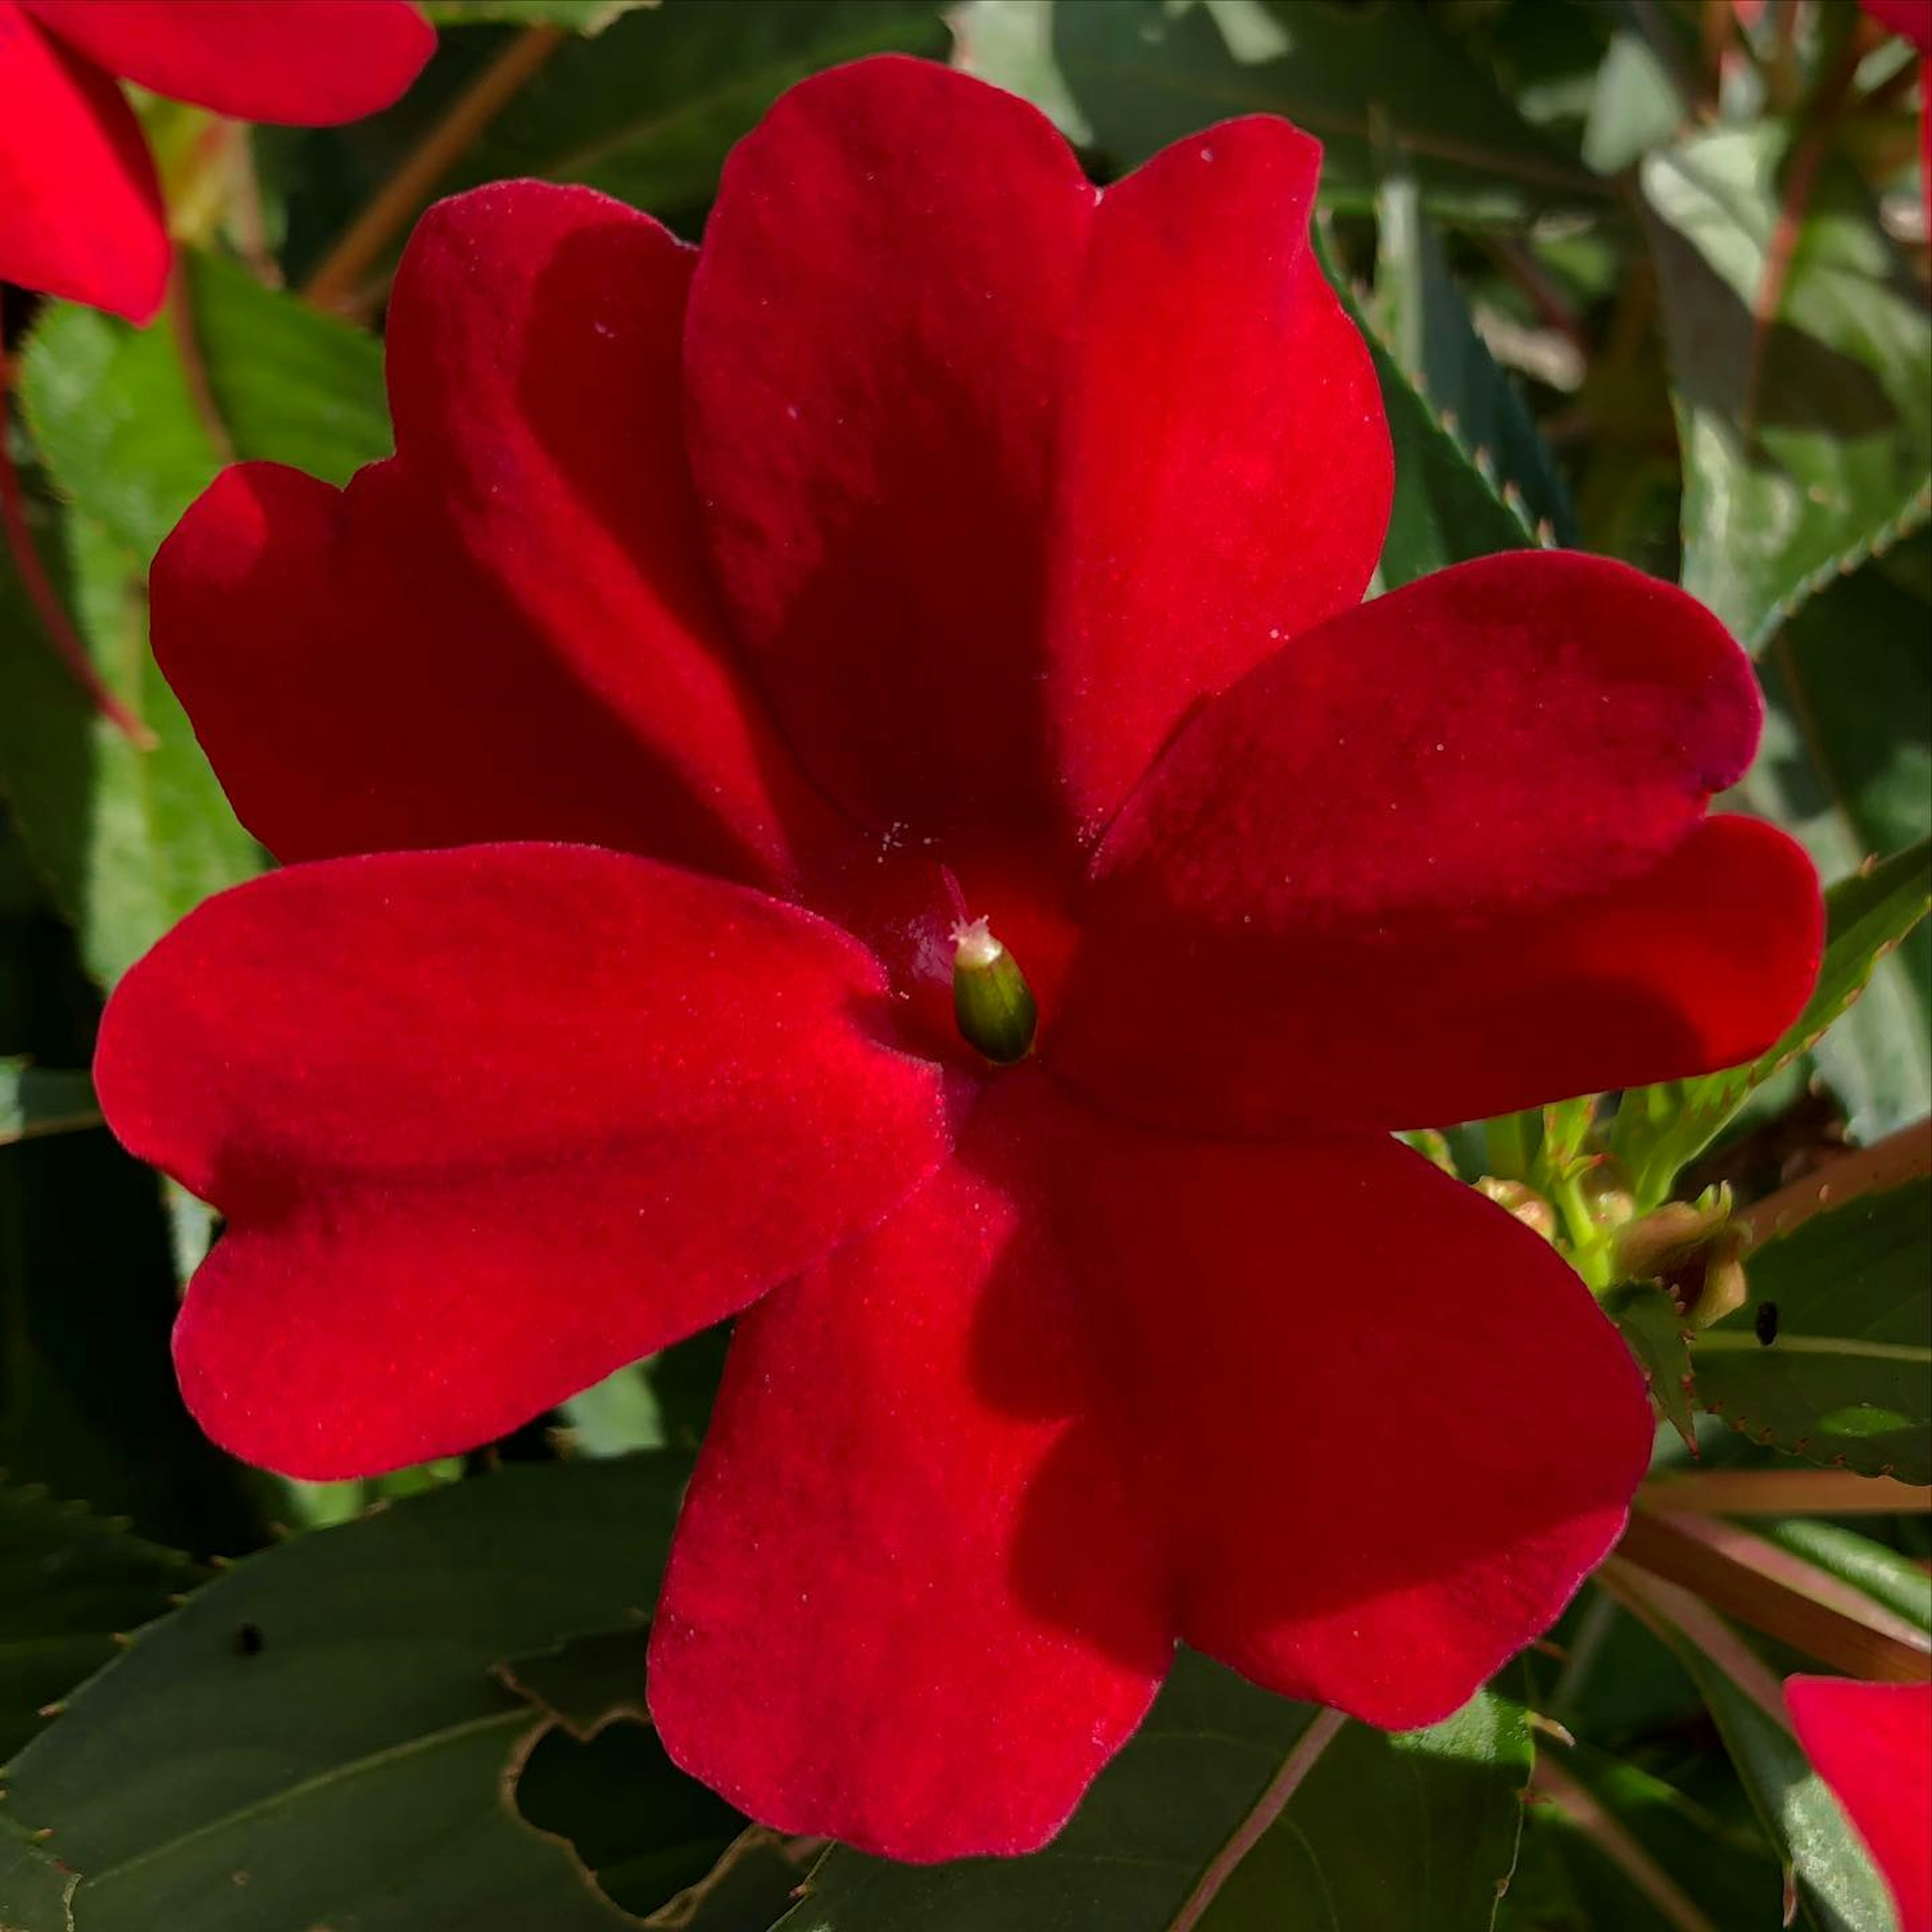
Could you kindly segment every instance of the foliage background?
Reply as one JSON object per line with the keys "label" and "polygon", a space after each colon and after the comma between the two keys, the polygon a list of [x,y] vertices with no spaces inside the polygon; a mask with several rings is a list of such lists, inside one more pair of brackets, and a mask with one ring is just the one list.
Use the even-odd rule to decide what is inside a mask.
{"label": "foliage background", "polygon": [[[1932,1229],[1924,1119],[1932,1105],[1932,934],[1924,926],[1932,796],[1932,362],[1910,52],[1837,0],[436,0],[441,50],[395,109],[346,129],[249,130],[144,102],[184,254],[176,296],[150,329],[6,291],[9,441],[30,542],[110,686],[152,734],[139,746],[98,715],[59,662],[11,555],[0,565],[0,1756],[14,1754],[0,1816],[0,1925],[16,1932],[696,1926],[707,1932],[1302,1928],[1770,1927],[1786,1904],[1827,1932],[1891,1922],[1864,1856],[1767,1703],[1766,1684],[1794,1667],[1922,1676],[1932,1624],[1924,1489],[1932,1474]],[[1784,1048],[1741,1076],[1473,1129],[1430,1144],[1461,1170],[1570,1189],[1606,1143],[1654,1201],[1722,1180],[1775,1200],[1748,1310],[1695,1344],[1641,1283],[1613,1301],[1700,1460],[1667,1427],[1632,1539],[1556,1634],[1450,1723],[1404,1739],[1347,1726],[1210,1903],[1205,1877],[1316,1719],[1192,1658],[1058,1845],[1032,1860],[914,1872],[762,1833],[672,1769],[643,1720],[641,1629],[723,1346],[711,1334],[624,1372],[487,1453],[367,1484],[300,1485],[242,1468],[204,1443],[178,1406],[166,1349],[178,1286],[211,1237],[206,1212],[123,1156],[95,1123],[85,1070],[104,990],[178,916],[265,862],[235,822],[146,649],[145,567],[176,517],[227,460],[272,457],[338,482],[389,446],[379,337],[386,282],[410,220],[430,194],[524,173],[597,185],[698,236],[726,148],[802,75],[886,48],[954,60],[1037,101],[1106,180],[1174,138],[1235,112],[1286,113],[1326,142],[1321,242],[1376,349],[1400,473],[1382,585],[1489,550],[1554,540],[1620,556],[1694,590],[1758,653],[1770,717],[1762,756],[1733,800],[1796,831],[1833,881],[1833,951],[1819,1003]],[[1832,1352],[1766,1356],[1751,1327],[1766,1300]],[[1833,1210],[1779,1192],[1828,1168]],[[501,82],[502,104],[478,127],[466,110]]]}

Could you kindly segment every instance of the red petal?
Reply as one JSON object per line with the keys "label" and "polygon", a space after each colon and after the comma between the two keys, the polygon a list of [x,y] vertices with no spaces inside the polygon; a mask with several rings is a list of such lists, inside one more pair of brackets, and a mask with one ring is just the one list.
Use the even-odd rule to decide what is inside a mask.
{"label": "red petal", "polygon": [[1810,866],[1781,834],[1743,820],[1702,820],[1709,794],[1739,775],[1756,742],[1760,704],[1746,661],[1712,619],[1682,594],[1603,560],[1546,554],[1490,560],[1438,574],[1300,638],[1197,718],[1125,808],[1096,858],[1100,901],[1051,1049],[1060,1070],[1136,1114],[1222,1128],[1335,1119],[1404,1126],[1486,1114],[1579,1091],[1706,1071],[1761,1051],[1799,1010],[1815,974],[1822,915]]}
{"label": "red petal", "polygon": [[357,118],[388,105],[407,89],[435,48],[434,30],[406,0],[19,0],[49,28],[99,66],[158,93],[241,119],[320,126]]}
{"label": "red petal", "polygon": [[139,125],[115,84],[91,64],[44,38],[11,0],[0,2],[0,280],[109,310],[137,322],[148,320],[160,306],[171,258],[155,176]]}
{"label": "red petal", "polygon": [[1122,1488],[1120,1462],[1068,1419],[1090,1400],[1087,1376],[1096,1358],[1042,1212],[1028,1134],[1037,1076],[998,1081],[968,1128],[960,1156],[878,1229],[762,1304],[740,1322],[724,1385],[681,1523],[652,1638],[650,1702],[665,1746],[681,1764],[760,1822],[910,1862],[1033,1850],[1059,1829],[1094,1774],[1136,1727],[1172,1658],[1171,1624],[1144,1514]]}
{"label": "red petal", "polygon": [[831,793],[880,828],[908,820],[921,834],[1017,829],[1051,808],[1039,682],[1052,409],[1073,336],[1083,250],[1096,195],[1051,124],[1018,98],[928,62],[883,58],[821,74],[789,91],[728,160],[694,286],[686,351],[694,467],[724,590],[759,677],[801,759]]}
{"label": "red petal", "polygon": [[1258,117],[1224,124],[1166,150],[1103,196],[1088,259],[1079,354],[1058,444],[1052,694],[1061,770],[1082,835],[1100,830],[1191,704],[1219,691],[1309,626],[1359,603],[1382,548],[1392,489],[1392,455],[1372,360],[1306,244],[1320,157],[1318,144],[1279,119]]}
{"label": "red petal", "polygon": [[1799,1742],[1820,1774],[1842,1804],[1892,1891],[1901,1932],[1932,1932],[1932,1684],[1882,1684],[1796,1676],[1786,1681],[1786,1697]]}
{"label": "red petal", "polygon": [[1909,39],[1922,55],[1932,55],[1932,0],[1861,0],[1864,11],[1891,32]]}
{"label": "red petal", "polygon": [[518,1424],[624,1362],[732,1311],[883,1214],[940,1159],[944,1143],[937,1072],[881,1044],[882,976],[868,953],[837,930],[754,893],[640,860],[577,847],[509,846],[346,860],[278,872],[219,896],[191,915],[125,977],[104,1018],[95,1072],[104,1112],[124,1144],[222,1209],[230,1225],[192,1287],[176,1343],[184,1394],[211,1436],[244,1458],[302,1477],[353,1475],[472,1446]]}
{"label": "red petal", "polygon": [[1326,1703],[1390,1729],[1430,1723],[1459,1706],[1506,1659],[1546,1628],[1622,1531],[1628,1501],[1646,1466],[1653,1430],[1643,1385],[1621,1340],[1574,1274],[1545,1242],[1397,1143],[1379,1136],[1314,1144],[1198,1142],[1095,1126],[1076,1142],[1058,1205],[1096,1295],[1117,1307],[1124,1426],[1139,1430],[1145,1472],[1168,1527],[1184,1639],[1274,1690]]}
{"label": "red petal", "polygon": [[720,649],[682,452],[677,357],[692,256],[656,223],[588,190],[512,182],[443,202],[424,218],[404,258],[391,307],[388,354],[400,454],[337,492],[290,470],[251,464],[219,478],[162,548],[153,572],[154,647],[245,823],[284,860],[500,838],[569,838],[626,848],[766,884],[789,872],[772,788],[796,782]]}
{"label": "red petal", "polygon": [[862,818],[974,845],[1002,832],[1034,842],[1094,832],[1192,701],[1227,684],[1286,634],[1358,599],[1379,550],[1390,486],[1389,446],[1367,352],[1321,278],[1305,239],[1319,148],[1278,120],[1230,122],[1160,156],[1099,202],[1051,126],[1016,99],[922,62],[880,58],[796,87],[731,157],[706,233],[687,334],[694,459],[722,580],[761,680],[807,766]]}

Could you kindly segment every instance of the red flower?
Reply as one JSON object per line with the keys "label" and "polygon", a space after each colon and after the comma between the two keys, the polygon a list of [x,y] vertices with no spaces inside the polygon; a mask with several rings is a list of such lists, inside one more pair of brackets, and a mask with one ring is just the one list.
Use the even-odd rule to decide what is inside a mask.
{"label": "red flower", "polygon": [[[338,491],[272,465],[228,472],[165,545],[154,576],[156,647],[247,822],[292,867],[205,906],[128,976],[103,1028],[99,1087],[118,1133],[229,1216],[178,1330],[183,1388],[212,1434],[244,1457],[311,1477],[370,1471],[478,1443],[699,1324],[744,1312],[656,1619],[650,1695],[668,1749],[753,1816],[914,1859],[1037,1846],[1138,1722],[1180,1636],[1270,1686],[1400,1726],[1442,1716],[1553,1616],[1618,1533],[1652,1433],[1637,1376],[1609,1323],[1548,1246],[1390,1138],[1388,1130],[1737,1061],[1772,1039],[1805,995],[1819,936],[1814,877],[1780,833],[1704,808],[1750,758],[1760,710],[1744,656],[1694,602],[1616,563],[1554,554],[1484,560],[1358,607],[1383,541],[1391,464],[1372,368],[1305,242],[1318,149],[1279,120],[1218,126],[1097,196],[1049,124],[1017,99],[928,64],[884,58],[801,85],[732,155],[700,256],[641,215],[581,189],[503,184],[432,210],[398,276],[388,344],[398,454]],[[994,1068],[954,1028],[949,933],[962,912],[988,919],[1037,997],[1037,1051]]]}
{"label": "red flower", "polygon": [[1796,1676],[1786,1681],[1786,1700],[1800,1744],[1864,1838],[1894,1898],[1900,1932],[1932,1932],[1932,1684],[1895,1684]]}
{"label": "red flower", "polygon": [[406,89],[434,50],[434,30],[406,0],[0,0],[0,279],[97,306],[142,322],[153,316],[164,295],[171,255],[158,184],[140,128],[113,77],[238,118],[312,126],[354,119],[389,104]]}

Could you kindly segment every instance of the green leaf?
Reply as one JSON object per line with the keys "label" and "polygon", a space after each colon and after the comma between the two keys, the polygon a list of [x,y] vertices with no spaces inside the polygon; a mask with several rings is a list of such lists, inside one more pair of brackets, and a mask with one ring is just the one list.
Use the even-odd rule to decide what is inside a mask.
{"label": "green leaf", "polygon": [[372,338],[307,308],[291,295],[264,288],[226,259],[187,254],[188,316],[213,417],[197,407],[172,318],[141,330],[79,304],[53,304],[32,334],[22,362],[20,394],[36,445],[59,489],[144,563],[229,456],[278,460],[339,484],[392,447],[379,346]]}
{"label": "green leaf", "polygon": [[1514,1865],[1534,1748],[1522,1707],[1490,1690],[1442,1724],[1396,1737],[1352,1724],[1317,1764],[1282,1816],[1232,1875],[1199,1924],[1204,1932],[1325,1932],[1336,1926],[1378,1932],[1486,1932]]}
{"label": "green leaf", "polygon": [[556,1646],[497,1664],[495,1672],[505,1685],[579,1741],[587,1741],[612,1722],[624,1718],[642,1723],[650,1720],[644,1699],[647,1630],[633,1622],[610,1630],[573,1635]]}
{"label": "green leaf", "polygon": [[1926,1630],[1932,1631],[1932,1574],[1916,1562],[1882,1544],[1840,1524],[1810,1518],[1792,1517],[1756,1522],[1753,1526],[1758,1533],[1853,1587]]}
{"label": "green leaf", "polygon": [[[1780,1708],[1778,1714],[1721,1659],[1671,1624],[1662,1631],[1696,1682],[1761,1821],[1796,1875],[1798,1907],[1816,1932],[1892,1932],[1896,1924],[1887,1890],[1830,1792],[1807,1761]],[[1768,1698],[1776,1685],[1739,1642],[1754,1684]],[[1776,1899],[1768,1887],[1763,1907],[1766,1924],[1775,1923]]]}
{"label": "green leaf", "polygon": [[1300,0],[1222,0],[1174,7],[1161,0],[1073,1],[1053,8],[1054,53],[1065,85],[1114,172],[1208,124],[1250,111],[1285,116],[1324,142],[1323,199],[1330,207],[1371,207],[1378,182],[1378,152],[1398,153],[1417,181],[1426,206],[1463,222],[1517,222],[1530,212],[1600,208],[1609,192],[1571,156],[1525,121],[1493,80],[1440,25],[1435,14],[1394,0],[1358,10]]}
{"label": "green leaf", "polygon": [[1781,295],[1760,338],[1754,321],[1790,172],[1806,164],[1786,154],[1786,128],[1768,123],[1703,134],[1647,158],[1640,173],[1669,344],[1685,472],[1683,583],[1756,650],[1810,590],[1932,514],[1932,352],[1920,293],[1887,240],[1868,193],[1850,164],[1827,155],[1816,170]]}
{"label": "green leaf", "polygon": [[202,899],[259,869],[260,850],[236,821],[182,713],[147,652],[145,601],[136,556],[89,518],[70,512],[44,546],[52,577],[67,587],[69,606],[106,681],[146,721],[157,742],[141,748],[96,713],[57,658],[6,560],[0,562],[0,783],[10,803],[18,834],[78,937],[84,965],[99,983],[110,984],[177,920]]}
{"label": "green leaf", "polygon": [[0,1815],[0,1932],[74,1932],[66,1904],[74,1879],[4,1815]]}
{"label": "green leaf", "polygon": [[[1698,1336],[1693,1346],[1698,1402],[1748,1435],[1817,1462],[1847,1466],[1865,1474],[1893,1474],[1909,1483],[1932,1483],[1932,1180],[1920,1180],[1819,1214],[1749,1256],[1752,1302]],[[1777,1309],[1775,1338],[1766,1346],[1756,1333],[1757,1311],[1768,1302]]]}
{"label": "green leaf", "polygon": [[[171,320],[140,330],[77,304],[53,304],[33,334],[22,361],[20,397],[50,476],[75,508],[57,524],[43,519],[47,562],[106,681],[150,727],[157,742],[141,748],[97,716],[58,663],[22,592],[0,565],[0,622],[19,645],[0,655],[0,781],[10,795],[20,835],[79,933],[88,970],[106,985],[200,900],[260,869],[260,852],[236,821],[147,648],[145,567],[154,550],[226,458],[217,429],[196,406]],[[284,460],[338,482],[389,447],[379,348],[373,340],[256,284],[232,262],[188,255],[188,310],[219,433],[238,456]]]}
{"label": "green leaf", "polygon": [[74,1932],[142,1932],[190,1924],[200,1932],[279,1932],[322,1924],[386,1932],[460,1924],[468,1932],[595,1932],[628,1922],[596,1892],[566,1851],[513,1816],[504,1789],[515,1751],[542,1721],[489,1673],[492,1663],[643,1614],[652,1603],[687,1465],[678,1458],[650,1457],[512,1468],[403,1501],[351,1526],[305,1534],[238,1565],[140,1636],[16,1761],[6,1810],[17,1821],[52,1828],[51,1849],[82,1876],[74,1898]]}
{"label": "green leaf", "polygon": [[[1168,1932],[1232,1834],[1243,1825],[1316,1718],[1311,1708],[1270,1696],[1198,1656],[1185,1652],[1141,1732],[1105,1772],[1060,1838],[1034,1857],[925,1868],[896,1866],[835,1848],[815,1870],[806,1899],[783,1922],[783,1932],[982,1932],[993,1926],[1036,1932]],[[1203,1932],[1286,1932],[1344,1924],[1352,1932],[1488,1928],[1498,1888],[1511,1868],[1532,1750],[1521,1708],[1488,1691],[1444,1724],[1397,1739],[1352,1724],[1339,1733],[1295,1789],[1284,1812],[1199,1921]]]}
{"label": "green leaf", "polygon": [[[1772,638],[1761,664],[1768,711],[1763,748],[1738,794],[1752,808],[1786,827],[1804,844],[1824,878],[1852,872],[1874,854],[1898,851],[1932,836],[1932,708],[1926,704],[1926,639],[1932,634],[1932,537],[1922,532],[1883,559],[1868,563],[1812,598]],[[1932,1110],[1932,929],[1921,928],[1880,966],[1858,1006],[1816,1049],[1816,1068],[1845,1109],[1854,1138],[1874,1140]]]}
{"label": "green leaf", "polygon": [[1672,1295],[1653,1282],[1624,1283],[1603,1299],[1605,1310],[1616,1323],[1644,1375],[1654,1400],[1690,1450],[1696,1454],[1689,1329]]}
{"label": "green leaf", "polygon": [[0,1486],[0,1764],[40,1730],[40,1712],[92,1675],[116,1653],[116,1634],[129,1633],[165,1612],[175,1594],[192,1588],[206,1574],[183,1556],[143,1541],[76,1504],[56,1504],[40,1488]]}
{"label": "green leaf", "polygon": [[100,1124],[100,1117],[89,1077],[85,1072],[42,1069],[18,1057],[0,1058],[0,1146],[37,1136],[81,1130]]}
{"label": "green leaf", "polygon": [[724,154],[785,88],[813,71],[872,53],[895,51],[944,56],[949,45],[937,0],[821,0],[805,7],[784,0],[735,0],[727,7],[706,0],[665,0],[665,4],[626,14],[593,43],[573,42],[559,49],[470,147],[448,188],[523,175],[593,185],[666,219],[696,218],[710,200]]}
{"label": "green leaf", "polygon": [[655,0],[421,0],[424,12],[439,26],[496,24],[554,26],[588,38],[601,34],[626,14],[653,4]]}
{"label": "green leaf", "polygon": [[1514,379],[1499,367],[1474,326],[1438,232],[1422,210],[1414,181],[1405,176],[1385,182],[1378,200],[1376,307],[1387,343],[1408,376],[1522,521],[1548,534],[1544,540],[1572,546],[1576,541],[1575,518],[1566,487]]}
{"label": "green leaf", "polygon": [[1532,1806],[1526,1827],[1526,1861],[1534,1838],[1556,1839],[1559,1857],[1570,1875],[1578,1922],[1599,1932],[1667,1932],[1686,1922],[1662,1916],[1634,1869],[1643,1861],[1714,1928],[1776,1924],[1783,1875],[1780,1862],[1759,1834],[1729,1826],[1670,1784],[1639,1766],[1582,1744],[1562,1750],[1558,1767],[1599,1810],[1606,1826],[1566,1808],[1563,1786],[1553,1778],[1545,1802]]}
{"label": "green leaf", "polygon": [[1357,296],[1341,274],[1318,228],[1314,238],[1318,257],[1350,318],[1363,334],[1376,370],[1394,453],[1395,486],[1388,530],[1377,574],[1384,590],[1395,588],[1448,565],[1535,543],[1534,533],[1519,511],[1510,508],[1439,412],[1421,395],[1366,320]]}
{"label": "green leaf", "polygon": [[1879,962],[1900,944],[1932,908],[1932,841],[1921,843],[1834,886],[1827,894],[1828,940],[1816,986],[1802,1013],[1782,1037],[1756,1060],[1715,1074],[1635,1090],[1624,1096],[1612,1131],[1611,1148],[1630,1174],[1640,1208],[1646,1210],[1668,1197],[1678,1173],[1706,1148],[1755,1090],[1813,1046],[1864,991]]}

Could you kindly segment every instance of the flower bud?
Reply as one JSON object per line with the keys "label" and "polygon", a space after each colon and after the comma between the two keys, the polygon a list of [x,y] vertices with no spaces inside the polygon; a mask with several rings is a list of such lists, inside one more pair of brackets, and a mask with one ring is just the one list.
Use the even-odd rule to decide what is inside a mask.
{"label": "flower bud", "polygon": [[961,1036],[989,1060],[1000,1066],[1016,1063],[1030,1052],[1037,1025],[1037,1006],[1027,981],[1004,946],[992,934],[986,919],[981,918],[956,924],[950,934],[956,949],[952,984],[956,1018]]}
{"label": "flower bud", "polygon": [[1656,1280],[1671,1294],[1680,1312],[1694,1328],[1707,1328],[1745,1303],[1748,1291],[1742,1257],[1748,1240],[1748,1230],[1732,1219],[1732,1200],[1728,1186],[1710,1190],[1696,1203],[1672,1202],[1623,1228],[1616,1238],[1616,1259],[1626,1279]]}
{"label": "flower bud", "polygon": [[1557,1230],[1556,1216],[1550,1202],[1520,1180],[1485,1176],[1476,1181],[1476,1189],[1546,1240],[1554,1240]]}

